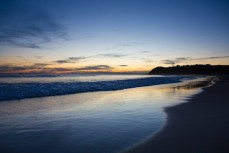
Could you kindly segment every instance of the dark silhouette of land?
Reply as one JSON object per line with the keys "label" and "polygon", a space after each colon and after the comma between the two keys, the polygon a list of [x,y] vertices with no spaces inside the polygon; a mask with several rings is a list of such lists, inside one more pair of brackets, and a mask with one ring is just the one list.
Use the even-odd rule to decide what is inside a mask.
{"label": "dark silhouette of land", "polygon": [[169,67],[157,67],[151,70],[148,74],[153,75],[229,75],[229,65],[212,65],[206,64],[208,65],[192,65],[178,66],[180,65]]}

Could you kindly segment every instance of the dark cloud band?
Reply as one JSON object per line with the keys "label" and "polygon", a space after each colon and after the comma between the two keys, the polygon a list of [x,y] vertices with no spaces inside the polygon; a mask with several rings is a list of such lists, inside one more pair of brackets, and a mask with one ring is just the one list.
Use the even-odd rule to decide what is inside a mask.
{"label": "dark cloud band", "polygon": [[164,64],[168,64],[172,65],[185,61],[192,61],[197,60],[195,61],[202,60],[207,60],[216,59],[220,59],[229,58],[229,56],[213,56],[215,57],[210,57],[198,58],[184,57],[180,57],[173,59],[169,60],[171,59],[167,60],[162,60],[163,65]]}

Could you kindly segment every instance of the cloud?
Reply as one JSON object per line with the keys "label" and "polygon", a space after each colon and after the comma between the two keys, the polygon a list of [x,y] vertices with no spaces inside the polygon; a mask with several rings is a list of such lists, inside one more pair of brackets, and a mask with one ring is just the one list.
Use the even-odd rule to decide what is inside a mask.
{"label": "cloud", "polygon": [[53,68],[45,67],[52,64],[40,63],[35,63],[35,64],[23,66],[24,65],[20,66],[10,65],[4,64],[6,65],[0,65],[0,74],[9,73],[51,73],[60,72],[64,72],[68,71],[66,72],[72,71],[72,72],[76,71],[74,69],[64,68]]}
{"label": "cloud", "polygon": [[129,65],[127,65],[118,65],[121,67],[125,67]]}
{"label": "cloud", "polygon": [[10,72],[21,71],[30,70],[39,69],[43,69],[47,66],[52,64],[40,63],[34,63],[34,64],[26,66],[19,66],[7,64],[3,65],[0,65],[0,73],[3,72]]}
{"label": "cloud", "polygon": [[26,68],[25,67],[17,66],[10,65],[4,64],[6,65],[0,65],[0,72],[14,71],[22,70],[26,70]]}
{"label": "cloud", "polygon": [[94,65],[82,67],[74,68],[64,68],[60,67],[54,68],[46,67],[53,64],[45,63],[35,63],[31,65],[25,65],[19,66],[6,64],[4,65],[0,65],[0,74],[9,73],[77,73],[88,71],[99,71],[97,72],[105,71],[109,71],[113,69],[114,68],[108,65]]}
{"label": "cloud", "polygon": [[91,56],[83,56],[75,57],[71,57],[64,59],[62,59],[54,61],[56,63],[60,64],[73,63],[77,63],[77,62],[91,58],[101,57],[114,58],[118,58],[126,56],[127,55],[116,53],[111,53],[109,54],[99,54]]}
{"label": "cloud", "polygon": [[144,54],[147,53],[151,53],[153,51],[141,51],[139,52]]}
{"label": "cloud", "polygon": [[2,44],[14,46],[18,46],[26,48],[40,49],[44,43],[50,42],[54,39],[58,38],[65,39],[67,34],[66,33],[66,28],[54,20],[49,14],[39,11],[28,11],[28,9],[24,9],[18,10],[18,8],[12,9],[14,8],[9,8],[8,12],[11,12],[6,14],[4,11],[0,11],[1,15],[0,20],[0,44]]}
{"label": "cloud", "polygon": [[214,56],[212,57],[199,58],[194,58],[190,60],[203,60],[216,59],[229,58],[229,56]]}
{"label": "cloud", "polygon": [[52,64],[44,63],[34,63],[33,65],[28,67],[28,68],[32,69],[36,69],[43,68],[49,65],[53,65]]}
{"label": "cloud", "polygon": [[61,60],[53,61],[60,64],[72,63],[76,63],[70,60],[66,59],[67,60]]}
{"label": "cloud", "polygon": [[70,57],[67,59],[74,61],[78,61],[89,58],[90,57],[84,57],[80,56],[82,57]]}
{"label": "cloud", "polygon": [[179,57],[174,59],[168,60],[162,60],[163,64],[168,64],[172,65],[182,62],[186,60],[189,60],[191,58],[189,57]]}
{"label": "cloud", "polygon": [[176,62],[172,60],[162,60],[163,64],[169,64],[174,65]]}
{"label": "cloud", "polygon": [[49,70],[52,72],[65,72],[68,71],[66,72],[73,71],[74,71],[74,69],[66,68],[53,68]]}
{"label": "cloud", "polygon": [[82,71],[87,70],[89,71],[94,70],[110,70],[114,68],[107,65],[95,65],[93,66],[89,66],[78,68],[75,69],[78,70],[84,70]]}
{"label": "cloud", "polygon": [[126,56],[127,55],[116,53],[111,53],[109,54],[98,54],[94,56],[98,56],[105,57],[117,58]]}
{"label": "cloud", "polygon": [[69,58],[61,60],[53,61],[56,63],[62,64],[71,63],[76,63],[82,60],[89,58],[90,57],[69,57]]}
{"label": "cloud", "polygon": [[190,61],[201,60],[205,60],[218,59],[229,58],[229,56],[212,56],[214,57],[210,57],[198,58],[184,57],[179,57],[174,59],[164,60],[162,60],[163,64],[169,64],[174,65],[181,62],[186,61]]}
{"label": "cloud", "polygon": [[178,62],[182,61],[187,60],[190,58],[188,57],[181,57],[174,59]]}

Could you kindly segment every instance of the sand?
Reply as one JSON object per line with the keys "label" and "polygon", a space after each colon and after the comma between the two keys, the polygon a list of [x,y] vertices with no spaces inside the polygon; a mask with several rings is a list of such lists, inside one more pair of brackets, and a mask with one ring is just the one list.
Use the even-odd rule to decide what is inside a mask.
{"label": "sand", "polygon": [[164,109],[167,115],[167,122],[165,126],[156,135],[149,139],[145,142],[141,144],[137,145],[126,152],[127,153],[229,153],[229,83],[228,79],[222,79],[211,87],[205,88],[203,92],[193,97],[186,103],[167,108]]}

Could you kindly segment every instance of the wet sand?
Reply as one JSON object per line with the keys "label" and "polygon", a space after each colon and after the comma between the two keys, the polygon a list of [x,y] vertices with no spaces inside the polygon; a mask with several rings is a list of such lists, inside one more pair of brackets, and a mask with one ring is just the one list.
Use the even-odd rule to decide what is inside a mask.
{"label": "wet sand", "polygon": [[172,107],[164,108],[167,115],[167,122],[163,129],[154,136],[145,142],[141,144],[137,145],[126,152],[127,153],[228,153],[229,151],[229,79],[222,79],[211,87],[205,88],[203,92],[191,98],[189,102],[178,105]]}

